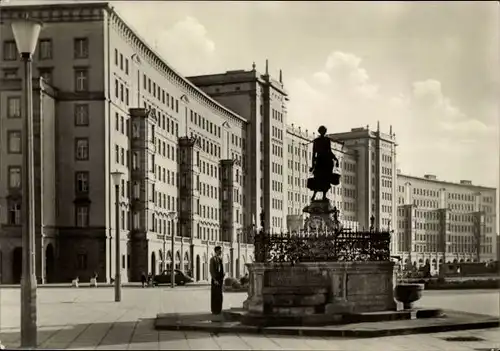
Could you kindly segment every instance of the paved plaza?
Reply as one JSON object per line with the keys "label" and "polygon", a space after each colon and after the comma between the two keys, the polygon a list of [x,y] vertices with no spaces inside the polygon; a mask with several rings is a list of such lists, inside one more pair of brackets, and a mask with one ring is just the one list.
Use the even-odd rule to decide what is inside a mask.
{"label": "paved plaza", "polygon": [[[223,334],[218,335],[194,332],[155,331],[153,327],[154,319],[158,312],[169,313],[206,312],[209,308],[209,291],[207,287],[156,288],[145,289],[132,287],[123,289],[123,302],[114,303],[113,288],[43,288],[38,290],[39,342],[41,349],[211,349],[232,350],[236,349],[269,350],[291,349],[300,350],[484,350],[500,348],[500,328],[469,331],[363,339],[315,338],[235,334],[231,335]],[[499,292],[491,291],[427,291],[419,304],[428,307],[437,307],[498,316],[499,306]],[[0,328],[0,337],[3,344],[10,348],[19,347],[20,295],[19,289],[0,289]],[[246,296],[244,293],[225,293],[224,308],[240,307]],[[484,340],[473,342],[450,342],[442,339],[452,336],[473,336]]]}

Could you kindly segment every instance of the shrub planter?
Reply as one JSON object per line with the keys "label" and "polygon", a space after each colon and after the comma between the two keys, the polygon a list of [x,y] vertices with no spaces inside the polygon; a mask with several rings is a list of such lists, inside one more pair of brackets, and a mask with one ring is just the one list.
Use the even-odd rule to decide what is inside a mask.
{"label": "shrub planter", "polygon": [[413,302],[418,301],[421,297],[424,286],[423,284],[413,283],[400,283],[396,285],[394,292],[396,300],[402,303],[404,309],[411,309]]}

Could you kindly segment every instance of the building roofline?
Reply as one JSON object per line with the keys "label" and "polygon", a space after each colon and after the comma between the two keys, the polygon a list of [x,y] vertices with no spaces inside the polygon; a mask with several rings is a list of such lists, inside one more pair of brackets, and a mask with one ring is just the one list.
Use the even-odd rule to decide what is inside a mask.
{"label": "building roofline", "polygon": [[190,87],[202,98],[209,104],[214,104],[218,108],[235,118],[247,124],[247,120],[233,111],[227,108],[213,99],[190,81],[189,79],[181,74],[177,71],[155,50],[139,35],[137,30],[123,19],[120,15],[115,8],[108,3],[106,3],[106,10],[115,16],[131,33],[133,35],[144,45],[147,50],[163,63],[167,70],[171,72],[177,78],[182,80],[186,84]]}
{"label": "building roofline", "polygon": [[202,99],[207,103],[212,105],[215,108],[244,123],[248,122],[247,120],[238,114],[219,103],[208,95],[173,68],[159,53],[152,48],[138,32],[134,27],[127,23],[114,7],[107,1],[97,1],[93,2],[75,2],[71,3],[59,2],[45,4],[15,5],[3,5],[0,7],[4,10],[12,11],[33,10],[52,10],[64,8],[92,8],[103,9],[116,18],[130,33],[137,40],[142,44],[145,49],[161,63],[166,72],[171,74],[192,90]]}
{"label": "building roofline", "polygon": [[[278,91],[287,98],[289,95],[285,88],[283,83],[280,83],[270,76],[259,72],[255,70],[230,70],[223,73],[213,73],[201,75],[190,76],[186,77],[188,80],[192,81],[221,77],[229,77],[234,79],[226,82],[221,82],[217,84],[234,84],[239,83],[254,82],[256,81],[262,84],[268,84]],[[209,86],[215,83],[209,82],[199,82],[198,86]]]}
{"label": "building roofline", "polygon": [[481,189],[488,190],[497,190],[497,188],[478,185],[472,184],[464,184],[436,179],[429,179],[424,177],[420,177],[406,174],[399,173],[396,177],[405,177],[414,179],[419,180],[430,182],[446,184],[456,186]]}
{"label": "building roofline", "polygon": [[191,82],[185,77],[174,69],[158,52],[149,46],[149,45],[130,24],[126,22],[123,18],[115,9],[115,8],[108,3],[107,3],[106,9],[111,13],[117,17],[123,24],[137,39],[141,41],[144,46],[158,59],[162,62],[167,69],[168,70],[190,87],[194,89],[207,103],[211,103],[221,109],[225,112],[233,117],[238,119],[245,123],[247,123],[246,119],[219,103]]}

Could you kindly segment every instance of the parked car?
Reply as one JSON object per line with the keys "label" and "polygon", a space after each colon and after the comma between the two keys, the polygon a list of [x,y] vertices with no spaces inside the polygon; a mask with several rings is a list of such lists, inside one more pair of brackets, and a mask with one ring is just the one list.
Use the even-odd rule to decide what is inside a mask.
{"label": "parked car", "polygon": [[[171,282],[171,272],[168,270],[164,270],[161,274],[157,275],[154,276],[153,281],[153,285],[156,286],[163,284],[170,284]],[[184,285],[188,283],[192,283],[194,279],[190,277],[181,271],[179,270],[175,270],[175,284],[178,285]]]}

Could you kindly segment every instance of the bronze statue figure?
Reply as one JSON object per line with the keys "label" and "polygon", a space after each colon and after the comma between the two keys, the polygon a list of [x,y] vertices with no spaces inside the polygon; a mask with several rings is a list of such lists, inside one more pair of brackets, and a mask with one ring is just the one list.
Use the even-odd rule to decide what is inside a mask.
{"label": "bronze statue figure", "polygon": [[331,140],[327,137],[325,135],[327,131],[326,127],[320,126],[318,130],[320,136],[313,141],[313,145],[312,166],[309,171],[313,173],[313,178],[308,179],[307,187],[314,192],[311,201],[315,199],[317,192],[323,192],[323,200],[328,200],[326,195],[331,186],[331,184],[338,185],[338,175],[333,174],[334,165],[338,167],[339,162],[337,158],[333,153],[331,149]]}

